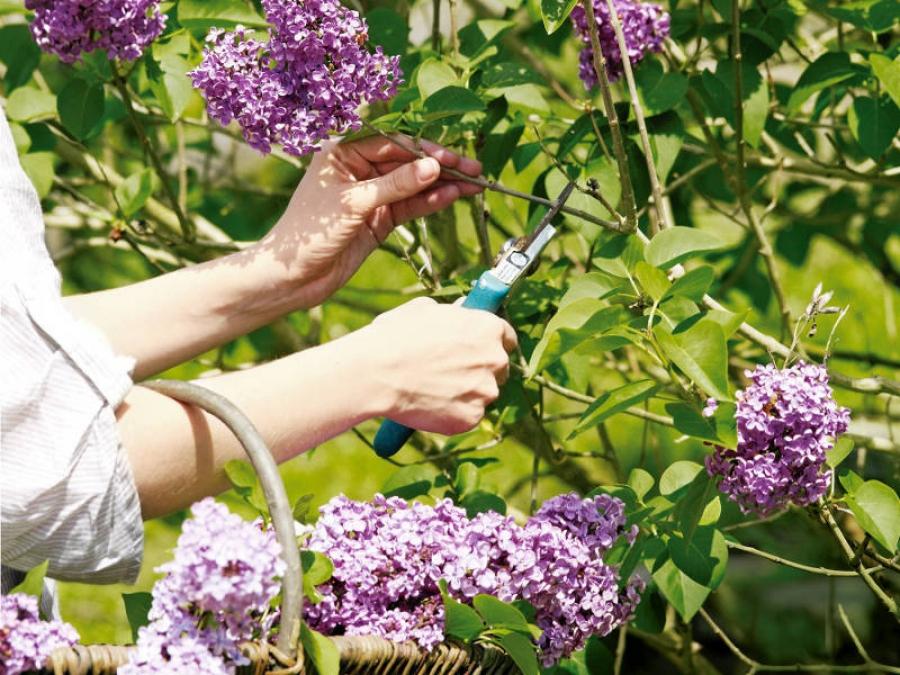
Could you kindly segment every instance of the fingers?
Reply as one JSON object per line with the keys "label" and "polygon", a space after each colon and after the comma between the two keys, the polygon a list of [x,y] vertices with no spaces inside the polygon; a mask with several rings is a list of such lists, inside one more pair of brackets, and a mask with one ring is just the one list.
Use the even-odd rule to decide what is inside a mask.
{"label": "fingers", "polygon": [[350,191],[352,198],[356,203],[357,207],[365,211],[404,200],[418,194],[437,180],[440,172],[440,166],[434,158],[426,158],[405,164],[388,174],[354,184]]}
{"label": "fingers", "polygon": [[[343,147],[357,154],[368,161],[374,163],[387,162],[408,162],[417,156],[414,140],[402,134],[393,134],[390,139],[380,135],[372,136],[345,144]],[[468,175],[479,176],[482,170],[481,163],[476,160],[462,156],[438,144],[423,139],[419,144],[421,151],[437,160],[443,167],[456,169]]]}

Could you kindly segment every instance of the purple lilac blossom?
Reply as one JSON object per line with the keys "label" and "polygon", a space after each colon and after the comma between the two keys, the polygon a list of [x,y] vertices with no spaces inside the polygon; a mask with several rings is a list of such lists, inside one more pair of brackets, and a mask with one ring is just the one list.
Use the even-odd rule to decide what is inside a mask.
{"label": "purple lilac blossom", "polygon": [[850,410],[838,406],[833,398],[826,370],[823,366],[801,362],[782,371],[771,365],[759,366],[753,371],[745,371],[752,382],[746,389],[737,392],[737,450],[717,446],[705,462],[710,476],[721,476],[719,488],[747,514],[767,515],[792,503],[802,507],[816,501],[827,491],[831,473],[825,466],[825,453],[833,447],[835,437],[847,430]]}
{"label": "purple lilac blossom", "polygon": [[468,519],[464,510],[444,499],[431,506],[379,495],[365,503],[338,496],[322,507],[317,525],[308,527],[306,547],[328,555],[334,564],[333,578],[318,588],[323,600],[304,609],[311,626],[327,634],[374,635],[397,641],[411,640],[428,650],[443,640],[443,609],[437,581],[446,579],[451,595],[464,602],[486,592],[508,602],[523,598],[535,607],[537,625],[545,631],[539,643],[546,666],[582,647],[591,634],[605,635],[632,616],[643,584],[635,578],[620,589],[618,571],[599,558],[621,536],[631,539],[634,533],[626,531],[623,503],[607,495],[587,499],[571,494],[552,498],[523,528],[511,518],[489,511]]}
{"label": "purple lilac blossom", "polygon": [[52,651],[57,648],[72,646],[80,640],[78,634],[70,624],[58,621],[40,621],[37,600],[33,597],[25,594],[15,593],[0,596],[0,675],[18,675],[25,672],[41,669]]}
{"label": "purple lilac blossom", "polygon": [[[635,66],[650,52],[660,52],[664,41],[670,30],[670,15],[657,5],[629,0],[613,0],[621,24],[631,64]],[[607,76],[612,83],[623,74],[622,58],[606,0],[593,0],[593,7],[598,26],[598,34],[601,50],[606,62]],[[576,4],[571,13],[571,19],[576,33],[584,45],[579,55],[579,74],[587,90],[598,84],[593,64],[593,51],[586,13],[581,4]]]}
{"label": "purple lilac blossom", "polygon": [[209,33],[202,63],[190,73],[194,86],[201,90],[206,99],[209,116],[224,125],[237,121],[248,144],[263,153],[270,153],[272,144],[280,144],[288,154],[299,156],[319,149],[330,132],[341,133],[360,128],[359,106],[368,101],[389,99],[400,82],[399,57],[386,56],[380,46],[371,52],[366,48],[367,24],[358,13],[343,6],[336,0],[261,0],[270,25],[267,42],[253,39],[241,25],[231,32],[213,28]]}
{"label": "purple lilac blossom", "polygon": [[165,29],[166,17],[160,10],[160,0],[25,0],[26,8],[35,12],[30,27],[33,37],[43,51],[55,54],[64,62],[71,63],[80,60],[82,54],[99,49],[106,50],[110,58],[132,61],[140,57],[145,49]]}
{"label": "purple lilac blossom", "polygon": [[192,505],[192,517],[184,522],[173,560],[156,569],[166,575],[153,587],[153,600],[149,614],[150,624],[140,631],[137,649],[122,672],[126,675],[148,675],[152,673],[187,672],[233,673],[236,666],[247,662],[236,647],[239,642],[259,637],[264,628],[261,622],[263,614],[279,590],[279,580],[284,572],[284,563],[273,531],[262,527],[261,522],[250,523],[229,512],[225,506],[208,497]]}

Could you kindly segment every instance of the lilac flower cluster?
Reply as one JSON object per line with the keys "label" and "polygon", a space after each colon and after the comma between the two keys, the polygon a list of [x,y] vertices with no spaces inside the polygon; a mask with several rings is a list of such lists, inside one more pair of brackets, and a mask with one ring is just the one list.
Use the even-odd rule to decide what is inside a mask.
{"label": "lilac flower cluster", "polygon": [[165,29],[166,17],[160,10],[160,0],[25,0],[25,8],[34,11],[34,18],[30,26],[35,42],[46,52],[56,54],[63,62],[72,63],[80,59],[82,54],[99,49],[106,50],[109,57],[132,61],[140,57],[144,50]]}
{"label": "lilac flower cluster", "polygon": [[331,132],[341,133],[361,126],[357,108],[366,101],[387,99],[394,94],[400,80],[399,57],[387,57],[379,46],[371,53],[366,47],[367,25],[358,13],[341,5],[338,0],[261,0],[270,26],[266,42],[251,38],[240,25],[232,33],[215,28],[209,33],[202,63],[190,73],[193,83],[205,95],[209,116],[224,125],[237,121],[248,144],[264,153],[270,152],[272,144],[281,144],[287,153],[299,156],[318,149]]}
{"label": "lilac flower cluster", "polygon": [[[613,0],[624,35],[630,61],[633,67],[650,52],[660,52],[664,41],[670,30],[670,15],[657,5],[633,0]],[[610,81],[616,81],[623,74],[623,61],[606,0],[592,0],[598,27],[598,34],[601,50],[606,62],[607,75]],[[593,51],[586,13],[581,4],[576,4],[571,13],[571,19],[576,33],[584,44],[579,56],[579,74],[587,89],[597,86],[597,77],[593,65]]]}
{"label": "lilac flower cluster", "polygon": [[838,406],[833,398],[825,368],[815,364],[800,363],[781,370],[772,365],[759,366],[752,372],[745,372],[753,383],[737,394],[737,450],[718,447],[705,461],[709,475],[722,477],[719,488],[746,513],[755,513],[764,516],[791,503],[803,506],[814,502],[826,492],[830,479],[830,471],[825,469],[825,452],[833,447],[834,438],[848,429],[849,410]]}
{"label": "lilac flower cluster", "polygon": [[79,636],[73,627],[67,623],[56,621],[40,621],[36,599],[28,595],[16,593],[0,596],[0,675],[14,675],[43,668],[44,663],[54,649],[71,646],[78,642]]}
{"label": "lilac flower cluster", "polygon": [[445,499],[432,506],[379,495],[366,504],[338,496],[322,507],[317,525],[309,528],[306,546],[329,556],[334,564],[333,578],[318,589],[324,599],[306,608],[306,618],[314,628],[327,634],[378,635],[394,641],[412,640],[428,650],[443,640],[443,608],[437,581],[446,580],[451,594],[464,602],[483,592],[507,602],[523,598],[535,607],[537,624],[544,632],[539,644],[543,662],[548,665],[580,648],[591,634],[605,635],[629,618],[637,604],[642,584],[636,578],[620,589],[618,571],[600,558],[626,531],[622,501],[605,495],[584,499],[573,493],[552,499],[522,528],[513,519],[490,511],[469,519],[464,511]]}
{"label": "lilac flower cluster", "polygon": [[175,551],[174,559],[157,569],[167,575],[154,586],[149,625],[140,629],[137,649],[121,672],[127,675],[148,675],[152,673],[233,673],[236,666],[247,662],[236,647],[239,642],[257,637],[270,628],[271,618],[263,616],[279,589],[278,580],[285,570],[273,531],[262,528],[260,522],[248,523],[208,497],[192,506],[192,518],[185,521]]}

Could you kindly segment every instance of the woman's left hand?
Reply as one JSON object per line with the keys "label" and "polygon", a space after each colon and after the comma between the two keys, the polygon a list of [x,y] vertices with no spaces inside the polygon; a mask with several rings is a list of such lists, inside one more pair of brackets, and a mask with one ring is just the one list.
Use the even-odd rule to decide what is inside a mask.
{"label": "woman's left hand", "polygon": [[[470,196],[481,191],[480,186],[441,175],[441,168],[452,168],[474,177],[480,175],[481,165],[475,160],[460,156],[437,144],[422,142],[420,146],[427,157],[421,160],[389,138],[375,136],[349,143],[330,143],[314,157],[305,176],[295,191],[284,214],[269,234],[258,245],[272,252],[296,286],[298,307],[308,307],[320,304],[347,281],[367,257],[390,233],[397,224],[444,209],[461,196]],[[413,140],[397,135],[398,142],[412,147]]]}

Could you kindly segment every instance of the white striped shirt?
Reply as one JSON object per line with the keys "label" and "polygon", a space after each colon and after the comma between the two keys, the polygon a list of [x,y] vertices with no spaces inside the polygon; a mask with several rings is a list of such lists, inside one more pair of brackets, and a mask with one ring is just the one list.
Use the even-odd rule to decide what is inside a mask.
{"label": "white striped shirt", "polygon": [[0,560],[3,566],[3,592],[7,592],[16,570],[24,571],[48,561],[48,577],[97,583],[133,582],[139,572],[143,546],[143,529],[138,498],[128,462],[119,440],[114,412],[132,386],[133,359],[116,356],[100,332],[75,318],[62,304],[59,275],[47,251],[39,198],[21,167],[5,115],[0,115],[0,389],[2,408],[0,419]]}

